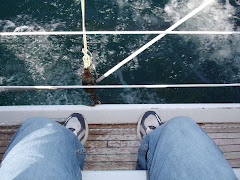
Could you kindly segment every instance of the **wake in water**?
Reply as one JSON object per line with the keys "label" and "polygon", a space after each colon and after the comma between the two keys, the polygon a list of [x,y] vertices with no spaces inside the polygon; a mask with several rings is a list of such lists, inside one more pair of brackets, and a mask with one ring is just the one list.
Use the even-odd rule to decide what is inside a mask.
{"label": "wake in water", "polygon": [[[153,84],[186,83],[221,83],[240,82],[240,44],[238,35],[219,36],[207,35],[168,35],[139,55],[113,75],[104,80],[103,84]],[[81,58],[82,36],[25,36],[23,37],[1,37],[0,42],[1,55],[0,60],[1,64],[0,81],[1,85],[70,85],[81,84],[81,77],[83,70]],[[86,30],[164,30],[200,5],[202,1],[192,0],[185,0],[181,1],[173,0],[166,2],[154,0],[130,0],[102,1],[88,0],[86,6]],[[0,20],[0,28],[1,32],[12,31],[48,31],[81,30],[81,22],[80,1],[69,1],[64,2],[60,1],[53,2],[17,2],[21,4],[15,14],[8,14],[7,10],[4,15],[5,18]],[[222,91],[215,96],[215,90],[185,90],[153,89],[149,90],[143,89],[136,90],[132,89],[117,90],[99,90],[99,95],[103,103],[147,103],[192,102],[211,102],[215,101],[232,102],[235,98],[217,99],[215,97],[222,96]],[[93,54],[94,63],[99,74],[102,74],[156,36],[154,35],[89,35],[88,39],[90,50]],[[217,1],[180,26],[177,30],[196,30],[239,31],[239,1]],[[89,104],[90,100],[82,90],[60,90],[58,91],[26,92],[0,93],[0,101],[1,105],[25,104]],[[228,92],[239,96],[240,91],[235,89]],[[211,97],[205,95],[213,93]]]}
{"label": "wake in water", "polygon": [[[215,36],[211,35],[205,36],[201,35],[195,36],[185,36],[185,41],[191,41],[198,45],[195,50],[199,53],[199,57],[193,64],[194,67],[202,68],[202,66],[207,66],[208,63],[212,64],[220,68],[222,72],[218,72],[222,78],[217,77],[211,77],[210,78],[208,74],[204,74],[210,82],[225,83],[235,82],[239,82],[240,76],[240,43],[238,35],[232,36],[234,35]],[[237,12],[237,9],[229,1],[223,2],[216,1],[210,6],[206,8],[203,12],[192,18],[182,25],[180,26],[179,30],[197,30],[228,31],[240,31],[240,26],[236,23],[240,18],[236,16]],[[187,0],[179,2],[175,0],[173,0],[164,7],[166,14],[165,21],[170,20],[174,22],[178,21],[183,15],[200,5],[200,1]],[[237,1],[234,2],[237,4]]]}

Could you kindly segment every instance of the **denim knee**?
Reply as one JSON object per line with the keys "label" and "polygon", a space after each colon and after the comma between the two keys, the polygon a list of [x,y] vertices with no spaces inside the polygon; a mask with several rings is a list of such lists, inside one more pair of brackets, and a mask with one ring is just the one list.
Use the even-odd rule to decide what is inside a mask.
{"label": "denim knee", "polygon": [[53,124],[57,123],[52,120],[48,119],[44,117],[33,117],[31,118],[26,120],[22,125],[22,127],[32,126],[36,126],[40,128],[46,125],[47,124]]}
{"label": "denim knee", "polygon": [[188,117],[187,117],[179,116],[181,117],[176,117],[168,121],[166,124],[168,127],[169,128],[178,130],[176,129],[188,129],[192,127],[197,125],[198,126],[195,121]]}

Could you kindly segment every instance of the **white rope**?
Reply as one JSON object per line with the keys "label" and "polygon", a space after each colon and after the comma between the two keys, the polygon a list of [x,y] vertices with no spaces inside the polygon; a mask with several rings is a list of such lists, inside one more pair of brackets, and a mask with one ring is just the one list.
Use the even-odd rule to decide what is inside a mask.
{"label": "white rope", "polygon": [[84,48],[83,47],[82,51],[84,55],[82,59],[83,59],[84,65],[84,69],[87,69],[91,66],[92,62],[92,56],[90,52],[90,51],[87,50],[86,52]]}
{"label": "white rope", "polygon": [[44,35],[81,35],[85,34],[88,35],[114,35],[121,34],[126,35],[133,34],[131,35],[156,34],[170,34],[189,35],[229,35],[240,34],[240,32],[236,31],[168,31],[170,32],[162,31],[84,31],[86,32],[80,31],[54,31],[52,32],[0,32],[0,35],[3,36],[25,36]]}
{"label": "white rope", "polygon": [[80,85],[60,86],[0,86],[0,91],[7,91],[26,90],[44,90],[63,89],[82,89],[86,88],[93,89],[99,88],[100,89],[107,89],[126,88],[196,88],[223,87],[240,87],[240,83],[233,83],[229,84],[172,84],[152,85],[106,85],[84,86]]}
{"label": "white rope", "polygon": [[82,17],[82,27],[83,37],[83,41],[84,49],[83,47],[82,51],[84,55],[82,59],[83,59],[84,65],[84,69],[89,69],[90,65],[91,67],[92,61],[92,55],[88,49],[87,46],[86,32],[85,23],[85,0],[81,0]]}
{"label": "white rope", "polygon": [[[96,80],[97,83],[101,81],[117,70],[122,66],[131,60],[139,54],[145,50],[159,40],[165,36],[167,34],[161,34],[159,35],[146,44],[129,56],[118,64],[108,71],[106,73]],[[197,8],[195,9],[191,12],[176,23],[167,29],[166,32],[172,31],[173,30],[187,20],[192,17],[196,14],[202,10],[207,6],[215,0],[208,0]]]}

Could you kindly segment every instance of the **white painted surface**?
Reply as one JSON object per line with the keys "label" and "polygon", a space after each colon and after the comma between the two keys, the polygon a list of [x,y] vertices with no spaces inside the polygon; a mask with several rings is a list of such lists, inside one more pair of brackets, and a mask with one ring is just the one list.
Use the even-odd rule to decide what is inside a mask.
{"label": "white painted surface", "polygon": [[234,171],[239,180],[240,180],[240,168],[233,168]]}
{"label": "white painted surface", "polygon": [[85,31],[87,32],[79,31],[61,31],[45,32],[39,31],[37,32],[0,32],[0,35],[3,36],[23,36],[28,35],[26,36],[33,35],[81,35],[85,34],[88,35],[93,34],[91,35],[101,34],[99,35],[108,34],[131,34],[199,34],[207,35],[205,34],[221,35],[238,34],[240,34],[240,32],[238,31],[167,31],[169,32],[163,31]]}
{"label": "white painted surface", "polygon": [[[106,180],[110,179],[119,180],[147,180],[147,171],[143,170],[131,170],[127,171],[82,171],[82,179],[85,180]],[[239,180],[240,180],[240,168],[233,168],[234,171]]]}
{"label": "white painted surface", "polygon": [[151,85],[96,85],[86,86],[80,85],[52,86],[0,86],[0,92],[3,91],[11,91],[20,90],[18,91],[27,90],[47,90],[66,89],[106,89],[125,88],[190,88],[209,87],[239,87],[240,85],[240,83],[231,83],[229,84],[171,84]]}
{"label": "white painted surface", "polygon": [[85,180],[105,180],[109,179],[114,180],[147,180],[147,171],[143,170],[136,170],[122,171],[118,170],[120,171],[82,171],[82,179]]}
{"label": "white painted surface", "polygon": [[132,104],[110,105],[98,105],[93,107],[89,106],[81,105],[64,105],[32,106],[0,106],[0,125],[14,125],[21,124],[27,119],[33,117],[40,116],[50,118],[54,120],[60,121],[64,121],[70,114],[75,113],[81,113],[87,120],[89,124],[106,124],[133,123],[137,123],[141,115],[145,112],[151,110],[157,112],[162,120],[165,122],[177,116],[186,116],[190,117],[197,122],[203,123],[206,122],[240,122],[240,103],[236,104]]}

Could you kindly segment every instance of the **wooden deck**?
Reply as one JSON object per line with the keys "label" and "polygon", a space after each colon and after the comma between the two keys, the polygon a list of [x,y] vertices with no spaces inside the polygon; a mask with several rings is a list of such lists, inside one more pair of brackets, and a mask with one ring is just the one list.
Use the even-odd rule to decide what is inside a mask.
{"label": "wooden deck", "polygon": [[[90,131],[89,135],[88,140],[85,145],[87,152],[86,162],[85,166],[85,170],[134,170],[136,165],[138,146],[139,148],[140,143],[137,138],[136,131],[136,124],[122,124],[118,125],[89,125]],[[200,124],[207,134],[211,137],[224,153],[225,157],[233,168],[240,168],[240,123],[228,123],[222,124],[216,123],[212,124]],[[6,150],[8,144],[18,127],[16,126],[12,127],[0,127],[0,159],[2,159],[3,155]]]}

